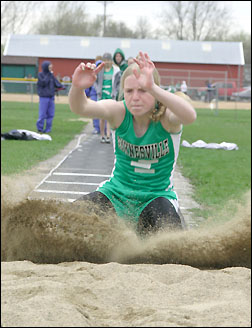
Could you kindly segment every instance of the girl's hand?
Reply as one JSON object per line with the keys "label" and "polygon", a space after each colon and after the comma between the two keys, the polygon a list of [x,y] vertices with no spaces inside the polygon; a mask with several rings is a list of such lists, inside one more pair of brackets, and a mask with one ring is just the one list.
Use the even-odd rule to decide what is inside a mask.
{"label": "girl's hand", "polygon": [[142,52],[139,52],[139,58],[133,60],[138,64],[140,71],[140,72],[134,68],[133,72],[139,83],[144,90],[151,90],[154,84],[153,73],[155,66],[153,62],[150,59],[147,53],[143,54]]}
{"label": "girl's hand", "polygon": [[104,66],[104,62],[102,62],[97,68],[95,64],[87,63],[86,65],[82,63],[76,68],[72,77],[72,85],[77,88],[81,89],[85,89],[91,87],[94,83],[96,81],[97,75],[101,70]]}

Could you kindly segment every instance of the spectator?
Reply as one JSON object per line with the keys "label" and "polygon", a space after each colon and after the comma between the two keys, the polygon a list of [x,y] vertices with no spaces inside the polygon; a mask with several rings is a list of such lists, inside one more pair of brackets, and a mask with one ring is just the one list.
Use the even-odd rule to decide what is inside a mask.
{"label": "spectator", "polygon": [[[44,61],[42,64],[42,71],[38,75],[37,89],[39,97],[39,117],[36,124],[38,132],[47,133],[51,132],[53,119],[55,112],[55,91],[66,88],[57,80],[53,74],[52,68],[53,66],[50,61]],[[46,126],[44,128],[45,122]]]}
{"label": "spectator", "polygon": [[102,61],[102,56],[101,55],[97,55],[95,59],[95,62],[100,61]]}
{"label": "spectator", "polygon": [[[120,76],[122,75],[124,71],[128,66],[128,64],[126,60],[125,61],[125,56],[123,52],[120,48],[117,48],[113,56],[113,60],[115,64],[119,67],[121,72]],[[119,91],[116,96],[116,100],[119,100]]]}
{"label": "spectator", "polygon": [[172,86],[174,85],[169,85],[171,86],[168,86],[168,91],[172,93],[175,93],[176,91],[176,87]]}
{"label": "spectator", "polygon": [[[85,89],[85,93],[87,97],[88,98],[94,101],[97,101],[97,94],[96,90],[94,86],[90,86],[89,88]],[[92,133],[94,134],[98,134],[100,133],[99,120],[100,119],[93,119],[93,127],[94,129]]]}
{"label": "spectator", "polygon": [[[92,100],[95,101],[97,101],[97,93],[94,85],[93,85],[89,88],[85,89],[86,96]],[[100,134],[100,126],[99,119],[93,119],[93,127],[94,129],[92,133],[95,134]],[[95,62],[96,66],[97,67],[101,62],[102,64],[102,60],[98,60]]]}
{"label": "spectator", "polygon": [[187,94],[187,86],[186,81],[182,81],[182,83],[180,87],[182,93],[183,92],[185,94]]}
{"label": "spectator", "polygon": [[211,102],[211,101],[213,97],[213,89],[212,85],[210,81],[206,81],[206,86],[207,88],[205,98],[205,102]]}
{"label": "spectator", "polygon": [[178,81],[175,86],[176,91],[181,91],[181,85]]}
{"label": "spectator", "polygon": [[117,48],[115,52],[114,51],[113,59],[114,63],[119,67],[121,72],[123,73],[124,71],[128,66],[128,64],[126,60],[125,61],[125,56],[123,52],[120,48]]}
{"label": "spectator", "polygon": [[[120,71],[118,67],[113,64],[112,59],[112,55],[109,53],[104,53],[102,59],[105,64],[103,69],[98,73],[96,81],[94,85],[97,92],[97,100],[110,99],[116,99],[119,90],[120,82]],[[110,128],[109,123],[104,120],[105,119],[100,119],[100,125],[101,143],[110,143]],[[105,136],[105,131],[106,133],[106,139]]]}

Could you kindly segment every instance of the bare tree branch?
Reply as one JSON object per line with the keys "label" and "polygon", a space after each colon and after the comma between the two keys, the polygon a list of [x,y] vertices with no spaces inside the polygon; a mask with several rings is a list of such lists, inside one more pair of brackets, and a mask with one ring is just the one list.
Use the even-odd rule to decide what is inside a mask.
{"label": "bare tree branch", "polygon": [[163,33],[169,37],[181,40],[204,40],[214,38],[214,37],[224,35],[228,30],[232,18],[230,13],[225,7],[222,9],[220,1],[168,1],[169,9],[165,11],[163,15],[164,27]]}
{"label": "bare tree branch", "polygon": [[139,38],[143,39],[151,37],[151,30],[150,26],[149,21],[146,17],[140,17],[137,22],[136,29],[136,33],[138,37]]}
{"label": "bare tree branch", "polygon": [[1,36],[6,35],[10,33],[16,33],[20,32],[23,27],[25,26],[25,22],[30,20],[33,10],[40,7],[42,2],[40,1],[1,1]]}

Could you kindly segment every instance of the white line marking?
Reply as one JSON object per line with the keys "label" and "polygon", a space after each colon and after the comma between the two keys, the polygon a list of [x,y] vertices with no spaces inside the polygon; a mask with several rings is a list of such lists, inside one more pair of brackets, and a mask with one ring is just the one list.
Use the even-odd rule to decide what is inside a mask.
{"label": "white line marking", "polygon": [[82,192],[66,191],[50,190],[36,189],[38,190],[34,190],[35,192],[48,193],[57,193],[62,194],[60,193],[65,194],[80,194],[85,195],[91,193],[89,192]]}
{"label": "white line marking", "polygon": [[53,168],[43,180],[35,187],[34,191],[36,191],[37,188],[42,185],[47,178],[51,175],[53,171],[57,169],[66,159],[73,151],[79,147],[80,143],[82,137],[86,136],[86,133],[82,134],[81,134],[78,139],[77,144],[74,149],[73,149],[58,163],[55,168]]}
{"label": "white line marking", "polygon": [[69,182],[53,181],[45,181],[45,183],[58,184],[63,184],[78,185],[93,185],[95,186],[100,184],[98,183],[90,183],[74,182]]}
{"label": "white line marking", "polygon": [[76,173],[60,173],[56,172],[52,174],[55,175],[70,176],[83,176],[98,177],[111,177],[111,175],[106,175],[96,174],[92,174]]}

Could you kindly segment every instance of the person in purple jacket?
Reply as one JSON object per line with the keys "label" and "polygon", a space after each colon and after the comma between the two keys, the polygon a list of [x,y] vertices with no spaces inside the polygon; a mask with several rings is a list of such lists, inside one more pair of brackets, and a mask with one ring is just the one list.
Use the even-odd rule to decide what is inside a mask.
{"label": "person in purple jacket", "polygon": [[47,133],[51,132],[53,119],[55,112],[55,104],[54,100],[56,91],[62,89],[62,90],[66,88],[54,77],[52,69],[52,65],[50,61],[44,61],[41,66],[43,71],[38,74],[37,90],[39,97],[39,117],[36,124],[38,132],[43,133]]}
{"label": "person in purple jacket", "polygon": [[[96,90],[94,86],[92,86],[90,87],[86,89],[85,88],[85,93],[87,97],[88,98],[89,98],[94,101],[97,101],[97,94]],[[93,127],[94,129],[92,133],[95,134],[99,134],[100,132],[99,119],[93,119]]]}
{"label": "person in purple jacket", "polygon": [[[95,87],[94,85],[89,88],[85,89],[85,92],[86,96],[92,100],[97,101],[97,92]],[[94,119],[93,120],[93,127],[94,129],[92,133],[95,134],[100,134],[100,120],[96,118]],[[99,59],[95,61],[96,67],[102,63],[102,60]]]}

